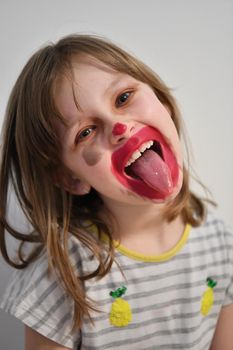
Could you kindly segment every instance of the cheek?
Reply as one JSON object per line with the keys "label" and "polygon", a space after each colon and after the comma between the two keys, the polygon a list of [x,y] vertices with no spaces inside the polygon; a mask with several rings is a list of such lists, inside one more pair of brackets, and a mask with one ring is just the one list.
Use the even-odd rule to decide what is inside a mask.
{"label": "cheek", "polygon": [[165,107],[161,105],[158,105],[158,108],[152,109],[154,108],[150,108],[147,113],[144,114],[143,122],[159,130],[169,144],[177,147],[180,142],[178,134],[174,123],[169,113]]}
{"label": "cheek", "polygon": [[135,107],[134,114],[138,117],[140,121],[142,121],[146,124],[148,124],[162,131],[163,135],[164,133],[167,138],[173,137],[174,133],[174,126],[170,114],[168,110],[159,100],[153,91],[149,90],[144,94],[144,98],[139,101]]}
{"label": "cheek", "polygon": [[169,113],[167,109],[161,104],[159,100],[155,97],[154,100],[149,103],[145,107],[145,112],[144,116],[145,122],[150,122],[155,127],[161,128],[162,130],[166,130],[166,134],[169,135],[169,134],[174,132],[174,127],[173,122]]}
{"label": "cheek", "polygon": [[82,155],[83,159],[88,166],[93,166],[97,165],[100,161],[103,155],[103,153],[94,151],[95,150],[84,149],[82,153]]}

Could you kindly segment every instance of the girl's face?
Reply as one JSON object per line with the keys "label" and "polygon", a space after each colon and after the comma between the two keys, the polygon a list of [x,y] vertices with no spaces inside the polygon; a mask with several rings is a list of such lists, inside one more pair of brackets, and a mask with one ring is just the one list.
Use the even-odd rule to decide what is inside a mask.
{"label": "girl's face", "polygon": [[117,72],[95,59],[88,58],[73,64],[73,80],[63,76],[57,83],[55,90],[55,100],[57,107],[68,123],[68,128],[59,123],[58,130],[62,143],[62,160],[70,175],[64,181],[71,193],[78,194],[84,193],[83,188],[93,187],[100,195],[104,201],[110,200],[127,203],[163,202],[172,199],[179,193],[182,183],[182,154],[179,138],[174,124],[167,109],[158,99],[150,86],[137,80],[126,74]]}

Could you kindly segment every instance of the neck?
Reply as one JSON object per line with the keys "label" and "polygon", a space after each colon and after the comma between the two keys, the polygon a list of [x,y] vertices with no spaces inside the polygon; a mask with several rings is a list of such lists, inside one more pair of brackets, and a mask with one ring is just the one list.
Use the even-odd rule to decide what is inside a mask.
{"label": "neck", "polygon": [[110,221],[108,212],[106,211],[102,213],[102,219],[113,228],[112,235],[114,240],[120,241],[124,246],[134,251],[145,254],[160,254],[174,247],[181,237],[183,233],[185,225],[181,217],[181,215],[175,218],[172,222],[168,222],[164,215],[164,204],[156,204],[140,205],[134,206],[121,203],[112,203],[111,201],[107,201],[107,207],[113,215],[114,219],[114,222]]}
{"label": "neck", "polygon": [[133,235],[137,235],[137,233],[153,231],[154,232],[162,232],[164,228],[169,224],[167,220],[164,215],[165,204],[160,204],[150,203],[141,205],[137,205],[133,206],[126,203],[117,203],[110,200],[104,200],[105,204],[108,211],[102,213],[102,217],[107,224],[110,223],[109,218],[108,212],[109,210],[113,216],[114,220],[113,225],[111,221],[111,227],[113,227],[113,234],[114,238]]}

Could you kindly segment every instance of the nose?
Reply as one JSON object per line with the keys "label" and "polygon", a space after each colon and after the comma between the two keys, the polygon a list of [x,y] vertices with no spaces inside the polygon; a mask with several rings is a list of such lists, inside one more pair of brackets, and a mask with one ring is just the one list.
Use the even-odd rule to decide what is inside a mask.
{"label": "nose", "polygon": [[118,144],[129,138],[132,134],[135,127],[131,122],[124,123],[116,122],[113,126],[111,132],[110,130],[111,136],[111,142],[114,144]]}
{"label": "nose", "polygon": [[126,131],[127,130],[127,126],[124,124],[117,122],[113,127],[112,131],[112,135],[115,136],[119,136],[123,135]]}

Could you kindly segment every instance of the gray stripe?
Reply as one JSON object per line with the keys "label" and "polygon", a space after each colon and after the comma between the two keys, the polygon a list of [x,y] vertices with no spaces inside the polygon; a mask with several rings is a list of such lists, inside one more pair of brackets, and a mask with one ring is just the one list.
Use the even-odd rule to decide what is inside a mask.
{"label": "gray stripe", "polygon": [[[189,257],[195,257],[211,255],[215,252],[220,252],[226,250],[226,246],[221,246],[217,245],[219,246],[209,249],[207,249],[190,253],[189,252],[185,253],[181,253],[173,257],[173,259],[172,263],[176,260],[187,260],[191,258]],[[145,261],[137,262],[136,263],[136,259],[134,264],[123,264],[119,261],[121,267],[123,271],[132,270],[138,268],[147,268],[152,265],[158,265],[167,264],[171,263],[171,261],[157,262],[143,262]],[[117,252],[117,256],[118,260],[122,260],[123,257],[121,253]],[[119,270],[117,266],[113,266],[111,272],[115,272],[115,271]]]}
{"label": "gray stripe", "polygon": [[[133,278],[129,279],[126,280],[128,287],[130,284],[134,284],[136,283],[141,284],[148,281],[151,281],[152,278],[155,278],[157,282],[158,281],[165,279],[169,277],[175,277],[181,275],[189,274],[193,272],[202,271],[202,270],[207,268],[207,264],[203,264],[194,268],[184,268],[180,270],[175,270],[164,273],[152,275],[144,277]],[[104,289],[110,290],[115,288],[117,282],[112,282],[104,284],[89,287],[88,290],[92,289],[90,291],[95,292],[101,290],[106,290]],[[212,266],[218,266],[218,265],[222,266],[223,264],[227,264],[228,261],[225,259],[222,260],[213,262]],[[227,276],[225,275],[221,275],[225,277]]]}
{"label": "gray stripe", "polygon": [[[210,349],[209,345],[210,347],[212,340],[212,338],[209,342],[209,339],[205,344],[203,348],[200,350],[203,350]],[[208,333],[207,332],[213,331],[212,332],[213,334],[215,329],[213,330],[210,326],[208,330],[208,331],[207,330],[206,334],[203,335],[203,337],[207,337],[206,336]]]}
{"label": "gray stripe", "polygon": [[207,218],[206,222],[202,223],[204,224],[200,226],[202,227],[217,226],[217,227],[221,225],[223,228],[224,226],[224,221],[220,219],[216,218],[210,213],[209,214]]}
{"label": "gray stripe", "polygon": [[30,284],[29,283],[28,289],[26,289],[24,293],[21,296],[20,294],[20,299],[22,300],[26,299],[31,292],[35,289],[35,285],[36,287],[40,282],[42,280],[45,278],[46,278],[47,274],[47,267],[46,270],[42,270],[42,271],[39,275],[38,277],[32,285]]}
{"label": "gray stripe", "polygon": [[[155,290],[153,288],[153,290],[137,293],[132,294],[128,295],[125,299],[129,301],[132,300],[143,299],[141,298],[145,299],[151,296],[158,296],[165,293],[163,292],[169,290],[170,292],[179,290],[183,289],[187,289],[189,290],[194,287],[202,286],[203,285],[204,286],[203,282],[203,278],[202,280],[196,282],[190,283],[178,284],[168,285],[164,287],[159,288]],[[109,294],[108,292],[108,297],[98,302],[98,305],[103,306],[101,305],[105,305],[109,303]],[[224,292],[225,288],[216,287],[215,289],[214,289],[216,293]],[[219,282],[225,276],[221,276],[218,278],[216,278],[216,275],[211,276]]]}
{"label": "gray stripe", "polygon": [[[10,309],[9,305],[8,307],[9,302],[12,302],[12,300],[17,299],[17,298],[20,294],[20,292],[24,286],[33,274],[35,270],[39,267],[40,267],[43,262],[43,260],[38,262],[40,263],[38,264],[31,265],[31,267],[27,267],[30,269],[31,268],[28,272],[26,267],[24,270],[17,271],[19,270],[17,270],[13,277],[15,276],[17,277],[13,279],[10,285],[10,290],[8,291],[7,289],[7,294],[9,298],[8,297],[8,302],[5,307]],[[25,295],[21,296],[20,297],[21,301],[22,299],[24,296]],[[26,273],[28,273],[29,271],[29,276],[25,274]],[[25,294],[26,296],[28,295],[26,294]],[[25,277],[26,275],[26,279]]]}
{"label": "gray stripe", "polygon": [[[190,243],[196,242],[200,243],[200,241],[213,239],[214,237],[216,240],[216,244],[220,243],[219,242],[219,237],[217,231],[216,233],[216,228],[214,225],[217,223],[222,222],[218,220],[214,220],[210,222],[203,226],[203,230],[204,229],[206,225],[207,227],[213,225],[213,228],[215,228],[215,232],[212,233],[207,235],[200,235],[196,237],[189,237],[187,244]],[[216,248],[211,249],[211,251],[209,250],[200,251],[199,253],[195,253],[196,256],[198,256],[202,254],[211,254],[211,252],[220,250],[218,245]],[[190,256],[190,254],[183,256],[182,253],[178,255],[175,257],[184,258],[189,258]],[[123,255],[117,251],[118,256],[120,257]],[[228,247],[226,246],[221,246],[221,248],[225,249]],[[229,236],[232,237],[232,235],[233,234],[229,233]],[[196,228],[192,228],[192,230],[196,230]],[[128,266],[129,269],[131,269],[131,266]],[[227,235],[227,232],[224,234]],[[147,265],[149,264],[147,263],[146,263]]]}
{"label": "gray stripe", "polygon": [[[38,268],[38,271],[40,267],[47,259],[44,252],[40,257],[37,263],[32,263],[29,267],[19,271],[14,271],[13,278],[6,292],[6,300],[4,300],[4,305],[2,305],[5,311],[9,312],[12,306],[12,300],[16,300],[20,296],[20,300],[27,298],[30,293],[35,289],[42,279],[47,278],[47,264],[45,270],[43,269],[35,281],[31,286],[29,283],[25,290],[24,294],[20,295],[20,292],[23,290],[24,285],[30,281],[31,277]],[[71,254],[75,253],[77,249],[74,245],[70,250],[69,250]]]}
{"label": "gray stripe", "polygon": [[[69,250],[69,253],[71,257],[74,256],[76,262],[74,263],[77,265],[79,265],[81,263],[81,259],[80,256],[77,256],[77,252],[79,253],[80,246],[78,245],[79,241],[77,241],[77,245],[73,245]],[[79,258],[78,260],[76,259]]]}
{"label": "gray stripe", "polygon": [[[219,242],[215,242],[218,244],[216,247],[211,247],[211,249],[206,249],[195,251],[192,251],[192,253],[182,253],[174,257],[175,258],[178,260],[182,260],[183,259],[187,260],[194,257],[196,258],[197,257],[203,256],[208,257],[206,256],[211,256],[214,254],[212,253],[222,252],[226,251],[227,248],[226,245],[219,245]],[[193,250],[193,248],[191,249]]]}
{"label": "gray stripe", "polygon": [[202,235],[198,234],[200,235],[194,237],[190,237],[187,242],[193,244],[191,243],[196,243],[196,242],[198,243],[202,241],[216,240],[216,243],[219,242],[219,239],[221,236],[220,237],[216,235],[216,233],[214,234],[208,234]]}
{"label": "gray stripe", "polygon": [[[192,253],[186,252],[188,253],[181,253],[173,257],[173,261],[176,260],[186,260],[191,258],[189,257],[197,257],[205,255],[205,256],[209,255],[213,255],[213,252],[220,252],[226,250],[226,246],[222,245],[217,246],[210,249],[212,250],[208,249],[200,250]],[[159,262],[146,262],[140,261],[142,262],[136,262],[135,264],[131,264],[121,265],[122,269],[127,270],[132,270],[138,267],[142,268],[146,268],[150,265],[149,264],[153,265],[154,263],[155,267],[157,265],[167,264],[171,261],[170,260],[157,263]],[[118,252],[117,253],[117,258],[121,258],[119,259],[122,260],[122,254]],[[115,265],[112,269],[112,272],[114,272],[118,269]],[[218,242],[215,243],[218,244]]]}
{"label": "gray stripe", "polygon": [[[190,343],[182,344],[167,344],[161,345],[158,347],[156,347],[156,350],[163,350],[178,349],[178,350],[182,349],[186,350],[187,349],[192,349],[195,345],[195,348],[192,350],[196,350],[196,344],[197,346],[203,339],[203,338],[207,336],[210,331],[213,332],[215,325],[213,325],[209,327],[208,328],[205,332],[204,330],[201,335],[194,341]],[[210,341],[208,340],[205,345],[202,349],[198,348],[198,350],[205,350],[209,349]],[[154,345],[143,349],[146,350],[155,350]]]}
{"label": "gray stripe", "polygon": [[[231,300],[233,303],[233,290],[232,291],[231,293],[229,289],[228,289],[226,293],[226,294]],[[232,283],[233,283],[233,282],[232,281]],[[232,288],[233,289],[233,286]]]}
{"label": "gray stripe", "polygon": [[[200,315],[200,311],[195,311],[197,312],[187,313],[179,313],[161,317],[154,317],[145,321],[144,319],[143,324],[143,326],[148,326],[152,324],[166,322],[172,319],[173,320],[178,320],[182,319],[182,320],[186,319],[186,320],[194,318]],[[105,335],[109,333],[114,333],[119,332],[119,328],[110,326],[108,328],[102,329],[102,330],[98,332],[98,334],[90,332],[83,332],[83,338],[94,338],[100,336]],[[127,327],[127,329],[133,330],[134,329],[138,329],[142,327],[142,324],[131,322]],[[219,315],[217,314],[219,313],[215,313],[211,315],[208,317],[214,318]]]}
{"label": "gray stripe", "polygon": [[31,315],[33,310],[40,307],[41,304],[45,302],[44,301],[50,293],[51,294],[58,286],[57,282],[53,282],[41,295],[40,298],[38,298],[36,302],[32,305],[31,306],[29,310],[25,310],[25,312],[21,315],[21,319],[24,321],[27,317]]}
{"label": "gray stripe", "polygon": [[[15,285],[12,285],[9,293],[7,289],[5,296],[4,294],[4,299],[2,302],[3,311],[4,310],[8,313],[12,305],[12,301],[14,301],[15,300],[17,295],[19,292],[19,290],[22,290],[25,283],[25,279],[22,278],[21,280],[18,278],[15,283],[15,280],[14,283],[20,284],[16,286],[19,288],[15,288]],[[18,277],[20,277],[19,275]]]}
{"label": "gray stripe", "polygon": [[[200,302],[200,296],[196,296],[198,297],[188,298],[178,298],[171,301],[160,303],[159,304],[157,303],[153,305],[150,305],[146,307],[136,308],[134,308],[134,313],[138,313],[143,312],[150,310],[157,310],[162,309],[165,307],[178,305],[183,304],[189,304],[193,303]],[[215,305],[221,305],[221,301],[215,301]]]}
{"label": "gray stripe", "polygon": [[225,230],[225,232],[224,236],[227,237],[231,238],[232,240],[233,236],[233,235],[231,231],[229,231],[227,230],[229,229]]}
{"label": "gray stripe", "polygon": [[[232,240],[232,234],[225,231],[226,232],[222,233],[222,236],[212,235],[214,234],[199,235],[194,237],[190,237],[187,242],[187,244],[191,243],[198,243],[202,241],[206,241],[213,240],[213,238],[216,242],[217,243],[221,240],[226,238],[227,237],[231,238]],[[227,248],[227,245],[226,246]]]}
{"label": "gray stripe", "polygon": [[[207,319],[212,323],[216,322],[218,314],[212,313],[207,318],[203,318],[204,328],[210,327],[205,333],[202,328],[202,323],[198,323],[200,312],[190,310],[195,310],[200,304],[201,296],[193,293],[193,298],[189,298],[189,294],[185,293],[187,289],[194,290],[201,286],[205,287],[205,281],[201,280],[199,271],[216,271],[215,266],[220,266],[217,270],[220,276],[216,275],[211,276],[221,282],[215,289],[215,300],[216,309],[222,304],[225,290],[222,286],[229,282],[228,270],[230,266],[229,259],[223,259],[231,245],[232,235],[224,230],[221,222],[216,220],[209,220],[207,224],[197,229],[193,228],[186,243],[181,251],[170,260],[163,262],[139,262],[129,258],[116,251],[116,257],[126,275],[128,270],[131,278],[125,282],[130,291],[131,284],[139,285],[144,292],[135,292],[124,299],[134,301],[137,308],[133,309],[133,314],[140,319],[140,315],[146,319],[143,323],[130,323],[125,330],[110,326],[108,319],[109,313],[96,314],[93,318],[97,323],[93,334],[89,325],[87,325],[87,332],[82,335],[88,344],[92,344],[92,339],[95,346],[87,347],[83,345],[87,349],[101,349],[117,348],[126,349],[128,345],[131,350],[138,341],[145,350],[154,349],[156,345],[144,348],[142,342],[152,345],[160,334],[162,342],[169,341],[169,334],[171,339],[177,334],[177,342],[188,342],[188,337],[193,342],[186,345],[177,344],[156,346],[156,349],[190,349],[196,346],[201,350],[203,344],[206,340],[207,335],[214,329],[215,325],[209,327]],[[71,334],[68,330],[72,320],[72,311],[70,306],[66,303],[66,294],[57,293],[51,298],[59,282],[53,279],[49,280],[36,270],[39,265],[34,265],[29,271],[16,278],[18,282],[11,285],[11,303],[13,295],[17,297],[14,306],[16,306],[17,301],[27,297],[30,302],[31,292],[39,290],[39,299],[35,300],[29,310],[23,312],[22,319],[30,316],[29,320],[34,323],[34,328],[38,330],[48,327],[47,336],[55,340],[59,339],[64,343],[68,341],[74,343],[75,334]],[[112,301],[108,294],[111,289],[115,289],[124,279],[119,273],[119,269],[113,265],[110,276],[96,284],[94,280],[86,282],[86,289],[93,298],[103,298],[97,305],[110,305]],[[92,266],[91,256],[86,255],[87,250],[78,243],[72,241],[71,249],[69,249],[70,257],[79,271],[84,267],[88,269]],[[152,310],[159,310],[173,305],[178,306],[182,311],[187,310],[188,314],[179,314],[177,309],[176,314],[157,317],[158,313]],[[161,299],[159,296],[168,290],[172,293],[184,289],[184,294],[175,296],[173,301],[166,294],[164,302],[157,304],[155,299]],[[150,282],[154,279],[160,289],[144,291],[143,283]],[[211,258],[209,263],[202,259],[203,255],[208,257],[219,252],[223,260],[214,261],[215,255]],[[42,307],[44,312],[44,317],[38,321],[35,317],[36,311]],[[148,337],[146,331],[137,338],[139,328],[143,330],[143,326],[151,329]],[[198,280],[190,283],[189,274],[196,272]],[[153,324],[164,322],[163,330],[155,330]],[[196,330],[197,334],[193,340],[192,335],[186,337],[179,336],[179,334],[189,334]],[[98,331],[101,326],[98,321],[107,321],[107,327]],[[172,320],[177,329],[169,330],[169,320]],[[178,270],[166,272],[167,269],[174,269],[178,261],[181,266]],[[208,246],[209,240],[213,248],[203,249],[203,240]],[[195,267],[191,267],[186,262],[191,256]],[[138,277],[132,275],[137,268],[141,270]],[[203,335],[198,344],[196,339],[201,331]],[[96,345],[95,340],[105,343],[102,347]],[[221,243],[229,236],[227,247]],[[174,283],[177,277],[182,284]],[[116,341],[110,336],[112,332],[115,336]],[[167,286],[161,288],[161,281]],[[179,323],[173,320],[182,322],[180,328],[178,328]],[[39,281],[45,279],[41,286]],[[105,280],[117,282],[106,283]],[[193,249],[198,251],[190,253]],[[133,338],[129,339],[131,332]],[[84,255],[82,261],[80,255]],[[21,288],[23,296],[20,296]],[[147,313],[150,309],[153,313]],[[33,281],[29,280],[32,275]],[[95,286],[100,283],[106,284]],[[147,303],[146,307],[141,304]],[[77,330],[77,337],[80,335]],[[150,301],[154,305],[149,305]],[[41,261],[46,263],[45,259]],[[126,340],[124,340],[124,331]],[[17,289],[14,285],[19,286]]]}
{"label": "gray stripe", "polygon": [[[180,271],[172,271],[168,273],[160,275],[161,276],[156,275],[156,279],[167,278],[169,274],[173,276],[178,275],[182,273],[189,273],[193,271],[203,270],[202,269],[207,266],[205,265],[201,265],[203,266],[197,267],[194,269],[184,269]],[[106,285],[101,285],[97,286],[92,289],[93,291],[108,288],[110,289],[115,287],[115,283],[110,283]],[[28,294],[32,292],[35,286],[33,285],[27,290],[26,290],[24,294],[21,298],[25,298]],[[45,274],[47,274],[47,270],[41,274],[43,275],[39,276],[35,282],[36,286],[40,281],[41,279],[45,277]],[[149,278],[140,279],[141,283],[146,282],[146,281],[152,279],[151,275]],[[195,255],[198,256],[204,254],[204,250],[200,252],[196,252],[193,256]],[[129,285],[131,283],[135,283],[136,279],[132,279],[128,281]],[[140,264],[134,264],[134,265],[130,267],[130,269],[134,269]],[[124,266],[123,268],[125,271],[130,266]],[[219,263],[226,263],[225,259]],[[14,290],[16,294],[18,290],[19,288]],[[72,250],[76,251],[75,247],[74,246]],[[145,267],[148,267],[147,263],[145,263]],[[217,249],[215,250],[212,249],[211,251],[217,251]],[[34,271],[33,269],[32,274]],[[215,264],[216,266],[216,261]]]}
{"label": "gray stripe", "polygon": [[[46,268],[40,272],[39,276],[36,279],[33,283],[34,284],[29,284],[28,289],[27,287],[24,293],[25,294],[20,295],[20,300],[22,300],[26,299],[29,295],[31,293],[35,290],[42,280],[48,278],[47,276],[48,270],[48,266],[46,263]],[[45,259],[43,259],[38,263],[40,264],[35,264],[35,266],[33,266],[33,268],[30,274],[30,276],[33,274],[36,269],[39,269],[40,265],[42,265],[45,261]],[[76,247],[74,245],[70,251],[71,253],[75,251]],[[25,276],[24,272],[23,274],[22,272],[22,278],[26,277]],[[18,293],[19,293],[19,288],[14,291]],[[39,300],[42,302],[42,295]],[[45,292],[41,295],[47,294],[45,289]],[[50,284],[49,289],[49,291],[52,286]],[[53,282],[53,284],[56,283],[58,282]],[[26,270],[25,272],[27,272]],[[14,285],[13,286],[14,288]],[[38,305],[38,302],[37,303]]]}
{"label": "gray stripe", "polygon": [[[184,304],[192,304],[192,303],[196,304],[197,302],[200,303],[200,297],[198,294],[198,296],[191,298],[179,298],[160,303],[156,302],[156,303],[151,305],[134,308],[133,311],[134,314],[141,313],[153,310],[159,310],[167,307],[172,305],[173,306],[181,306]],[[96,322],[106,320],[109,316],[109,315],[105,313],[100,316],[92,317],[93,321]],[[219,300],[215,300],[215,305],[221,305],[223,301]]]}
{"label": "gray stripe", "polygon": [[[195,257],[213,255],[213,253],[225,251],[230,248],[232,247],[228,245],[219,245],[219,238],[216,242],[216,247],[211,247],[211,249],[205,249],[197,251],[190,253],[189,252],[185,253],[181,251],[181,252],[173,257],[174,260],[181,260],[185,259],[186,260],[191,258],[189,257]],[[141,268],[143,267],[145,268],[149,266],[149,264],[159,265],[169,263],[170,259],[165,261],[157,262],[149,261],[151,262],[145,262],[143,261],[132,264],[121,265],[122,269],[127,270],[132,270],[136,268],[137,266]],[[127,256],[116,250],[116,259],[122,260],[125,256]],[[111,271],[114,272],[118,270],[117,266],[113,266]],[[198,240],[198,244],[202,238],[197,237],[192,240]],[[209,239],[213,239],[213,235],[209,235]],[[83,262],[87,262],[89,260],[85,259],[84,258]],[[206,235],[202,240],[206,240]],[[129,257],[129,259],[133,259]]]}
{"label": "gray stripe", "polygon": [[[62,305],[65,301],[67,296],[63,295],[58,299],[57,299],[55,303],[47,310],[45,316],[42,318],[36,323],[32,326],[36,329],[40,329],[41,326],[46,323],[46,321],[50,319],[51,315],[57,311]],[[29,313],[33,315],[30,308]]]}
{"label": "gray stripe", "polygon": [[[10,303],[12,298],[13,299],[14,299],[16,294],[16,291],[15,284],[18,285],[19,281],[20,281],[20,287],[21,287],[24,282],[24,279],[20,280],[20,279],[21,277],[20,271],[18,271],[18,275],[14,269],[14,272],[12,276],[11,277],[12,279],[7,289],[4,294],[4,299],[5,303],[4,308],[7,312],[8,308],[9,301]],[[5,302],[5,300],[6,296],[7,298]],[[10,296],[11,298],[8,297]]]}
{"label": "gray stripe", "polygon": [[[71,314],[70,312],[66,314],[60,319],[62,320],[58,321],[60,322],[56,324],[56,328],[52,329],[51,330],[49,334],[46,336],[49,338],[53,338],[56,333],[63,328],[65,323],[68,321],[70,324]],[[66,339],[69,339],[71,336],[69,333],[66,337]]]}
{"label": "gray stripe", "polygon": [[[168,336],[174,334],[182,334],[180,335],[189,334],[194,332],[201,326],[199,325],[194,327],[183,329],[185,328],[179,328],[171,330],[166,330],[154,332],[150,334],[147,334],[137,338],[133,338],[116,341],[102,345],[101,346],[101,350],[103,349],[107,349],[111,348],[116,349],[116,347],[118,347],[122,345],[132,344],[155,338],[155,337],[160,336]],[[172,345],[168,344],[159,346],[158,349],[166,349],[166,350],[170,347],[173,349],[182,349],[182,348],[186,349],[191,348],[199,343],[203,338],[204,334],[205,334],[210,330],[214,329],[214,325],[210,327],[204,332],[203,332],[199,338],[191,343],[183,344],[174,344]],[[86,350],[92,350],[97,349],[96,347],[92,347],[86,346]],[[217,316],[216,315],[212,315],[211,319],[212,318]],[[207,320],[205,319],[204,319],[202,325]]]}

